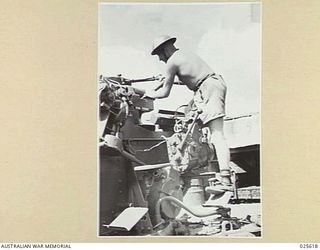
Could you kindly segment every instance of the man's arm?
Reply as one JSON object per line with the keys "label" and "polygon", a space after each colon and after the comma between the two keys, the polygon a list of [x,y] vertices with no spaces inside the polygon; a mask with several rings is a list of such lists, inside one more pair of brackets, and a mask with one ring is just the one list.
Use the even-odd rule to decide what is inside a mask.
{"label": "man's arm", "polygon": [[155,91],[159,90],[162,86],[163,87],[165,80],[165,78],[164,78],[157,83],[159,84],[155,84],[157,85],[152,89]]}
{"label": "man's arm", "polygon": [[168,97],[172,88],[174,81],[174,80],[176,73],[176,69],[175,65],[168,65],[166,72],[166,76],[162,87],[159,89],[158,90],[146,91],[146,96],[157,99],[164,98]]}

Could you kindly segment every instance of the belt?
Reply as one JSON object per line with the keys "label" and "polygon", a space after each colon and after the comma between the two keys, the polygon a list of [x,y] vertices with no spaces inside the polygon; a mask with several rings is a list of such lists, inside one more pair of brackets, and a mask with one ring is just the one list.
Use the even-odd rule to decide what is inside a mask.
{"label": "belt", "polygon": [[216,79],[218,79],[217,77],[219,76],[215,73],[211,73],[213,74],[209,74],[199,80],[196,84],[195,88],[193,88],[193,91],[196,92],[200,87],[203,83],[204,82],[209,78],[212,77]]}

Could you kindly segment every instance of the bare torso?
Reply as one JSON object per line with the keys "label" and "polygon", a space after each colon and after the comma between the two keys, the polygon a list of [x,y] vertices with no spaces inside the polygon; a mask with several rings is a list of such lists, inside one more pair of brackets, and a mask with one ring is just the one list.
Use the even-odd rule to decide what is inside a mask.
{"label": "bare torso", "polygon": [[191,90],[195,88],[197,81],[209,74],[214,73],[213,71],[207,63],[203,61],[200,57],[195,54],[178,50],[171,56],[167,62],[167,68],[174,67],[176,74],[181,82],[187,86]]}

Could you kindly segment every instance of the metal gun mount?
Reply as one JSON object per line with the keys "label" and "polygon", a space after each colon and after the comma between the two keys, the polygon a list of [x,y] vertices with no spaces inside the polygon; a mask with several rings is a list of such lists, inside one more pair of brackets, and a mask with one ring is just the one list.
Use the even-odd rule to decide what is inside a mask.
{"label": "metal gun mount", "polygon": [[138,124],[142,113],[145,112],[152,111],[154,107],[153,104],[153,100],[149,98],[142,99],[143,94],[145,93],[143,89],[132,87],[131,84],[137,82],[154,81],[160,79],[157,77],[152,77],[141,79],[129,79],[125,78],[120,75],[116,77],[105,77],[101,75],[100,77],[99,94],[100,120],[100,137],[103,137],[107,134],[116,136],[120,129],[125,123],[129,115],[132,116],[136,124]]}

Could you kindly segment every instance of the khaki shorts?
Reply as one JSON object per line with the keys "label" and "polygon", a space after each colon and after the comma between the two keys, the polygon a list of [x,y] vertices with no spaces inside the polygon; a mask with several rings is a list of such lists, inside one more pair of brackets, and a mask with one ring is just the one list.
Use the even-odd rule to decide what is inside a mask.
{"label": "khaki shorts", "polygon": [[195,107],[202,110],[202,112],[199,117],[203,124],[205,124],[212,120],[226,116],[225,115],[225,100],[227,87],[221,75],[214,75],[205,80],[201,85],[194,95],[193,100]]}

